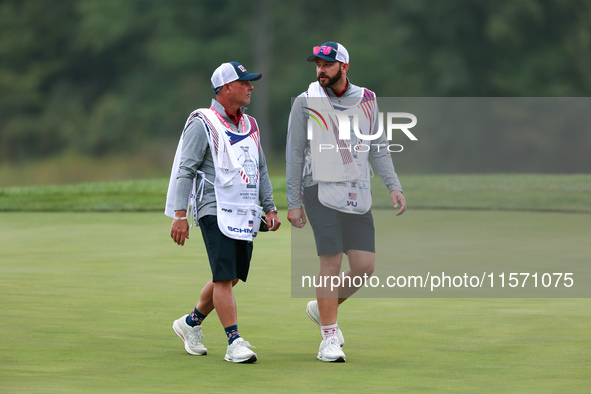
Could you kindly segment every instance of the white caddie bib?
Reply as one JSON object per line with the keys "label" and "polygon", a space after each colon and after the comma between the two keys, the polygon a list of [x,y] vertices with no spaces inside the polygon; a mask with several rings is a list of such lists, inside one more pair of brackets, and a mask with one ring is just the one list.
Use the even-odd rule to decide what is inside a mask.
{"label": "white caddie bib", "polygon": [[[369,160],[371,141],[359,138],[357,134],[368,135],[372,132],[378,113],[375,94],[367,89],[363,89],[363,96],[353,102],[353,98],[348,105],[331,106],[333,111],[340,111],[350,119],[350,132],[349,139],[337,141],[340,145],[335,144],[334,150],[340,155],[344,152],[348,155],[350,154],[350,159],[357,169],[358,177],[353,180],[341,180],[330,182],[318,180],[318,199],[325,206],[342,212],[356,214],[364,214],[370,210],[372,204],[371,185],[372,172]],[[331,117],[335,136],[339,127],[337,117]],[[331,100],[326,96],[326,107]],[[326,152],[326,148],[323,152],[317,152],[318,156]],[[334,160],[338,160],[338,156],[333,154]],[[312,142],[311,149],[317,149]],[[316,90],[317,94],[325,93]],[[327,122],[330,128],[331,122]],[[354,128],[358,130],[356,135]]]}
{"label": "white caddie bib", "polygon": [[218,227],[223,234],[233,239],[251,241],[257,235],[261,221],[262,209],[258,204],[259,196],[259,153],[260,143],[258,127],[254,118],[246,115],[242,116],[239,126],[241,133],[234,132],[227,123],[215,109],[201,109],[205,121],[208,139],[216,170],[216,181],[214,185],[216,197]]}

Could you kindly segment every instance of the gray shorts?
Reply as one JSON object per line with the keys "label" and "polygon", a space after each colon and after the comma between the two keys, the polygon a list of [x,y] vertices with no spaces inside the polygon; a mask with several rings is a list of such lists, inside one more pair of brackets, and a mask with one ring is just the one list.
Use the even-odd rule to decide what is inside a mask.
{"label": "gray shorts", "polygon": [[318,255],[329,254],[333,254],[342,252],[346,253],[349,250],[358,250],[371,252],[375,253],[375,230],[371,210],[362,215],[345,213],[326,207],[319,202],[318,197],[318,185],[304,188],[304,205],[307,219],[313,230]]}

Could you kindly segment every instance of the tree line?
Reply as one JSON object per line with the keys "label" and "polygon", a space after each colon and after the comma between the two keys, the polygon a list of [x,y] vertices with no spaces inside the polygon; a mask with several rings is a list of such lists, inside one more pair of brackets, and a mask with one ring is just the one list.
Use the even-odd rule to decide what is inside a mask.
{"label": "tree line", "polygon": [[[175,146],[187,115],[196,108],[208,105],[213,95],[209,84],[212,71],[223,61],[238,60],[250,71],[263,73],[263,79],[254,83],[253,101],[248,111],[257,118],[262,130],[264,147],[270,156],[283,154],[291,98],[302,92],[315,78],[314,66],[305,61],[313,46],[332,39],[346,46],[351,56],[350,78],[353,83],[370,88],[380,97],[590,97],[591,82],[591,3],[583,0],[476,0],[416,1],[394,0],[343,1],[313,0],[283,2],[268,0],[241,1],[153,0],[0,0],[0,162],[15,162],[73,152],[97,157],[131,152],[157,145]],[[513,165],[497,168],[494,155],[478,171],[515,170],[562,172],[582,172],[591,169],[585,159],[591,136],[587,124],[565,139],[560,127],[538,136],[534,130],[510,141],[510,150],[499,140],[494,154],[510,158]],[[416,171],[435,172],[440,171],[469,172],[472,148],[487,144],[490,134],[475,130],[469,139],[456,139],[456,155],[433,147],[427,154],[407,154],[401,162]],[[444,146],[455,130],[446,130],[428,135],[430,147]]]}

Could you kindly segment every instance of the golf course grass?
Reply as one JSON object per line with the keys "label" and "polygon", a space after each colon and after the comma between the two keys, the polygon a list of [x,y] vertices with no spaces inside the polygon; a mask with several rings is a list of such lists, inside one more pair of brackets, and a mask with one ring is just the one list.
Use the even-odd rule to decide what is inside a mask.
{"label": "golf course grass", "polygon": [[[277,233],[260,234],[255,241],[254,257],[248,281],[235,287],[241,335],[255,346],[260,361],[251,365],[234,365],[223,360],[227,343],[222,327],[214,311],[204,322],[205,344],[209,351],[207,356],[189,356],[171,327],[173,321],[192,310],[202,286],[211,276],[199,228],[191,228],[191,238],[183,248],[173,243],[169,235],[170,221],[154,201],[165,193],[166,181],[159,181],[0,189],[0,273],[0,393],[68,392],[128,393],[212,392],[588,392],[591,385],[591,302],[590,298],[353,298],[341,306],[338,322],[345,336],[347,363],[325,363],[315,360],[321,334],[305,313],[306,298],[291,297],[291,230],[285,218],[286,210],[279,210],[283,225]],[[514,175],[478,178],[414,177],[406,182],[410,209],[389,228],[397,253],[391,260],[378,257],[378,265],[402,261],[438,263],[439,268],[477,260],[492,263],[504,258],[529,265],[558,263],[581,264],[591,262],[591,221],[589,202],[590,177],[524,176]],[[509,185],[506,192],[489,195],[495,181]],[[38,202],[37,210],[26,211],[23,197]],[[385,218],[391,213],[377,208],[373,217]],[[274,179],[277,191],[282,194],[281,179]],[[568,204],[558,204],[560,195]]]}

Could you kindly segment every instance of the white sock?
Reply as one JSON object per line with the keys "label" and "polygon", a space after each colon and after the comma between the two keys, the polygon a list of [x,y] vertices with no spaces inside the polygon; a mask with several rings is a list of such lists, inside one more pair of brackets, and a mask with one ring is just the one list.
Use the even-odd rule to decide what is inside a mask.
{"label": "white sock", "polygon": [[334,323],[336,324],[325,326],[321,326],[321,333],[323,340],[326,340],[337,335],[336,333],[338,328],[338,324]]}

